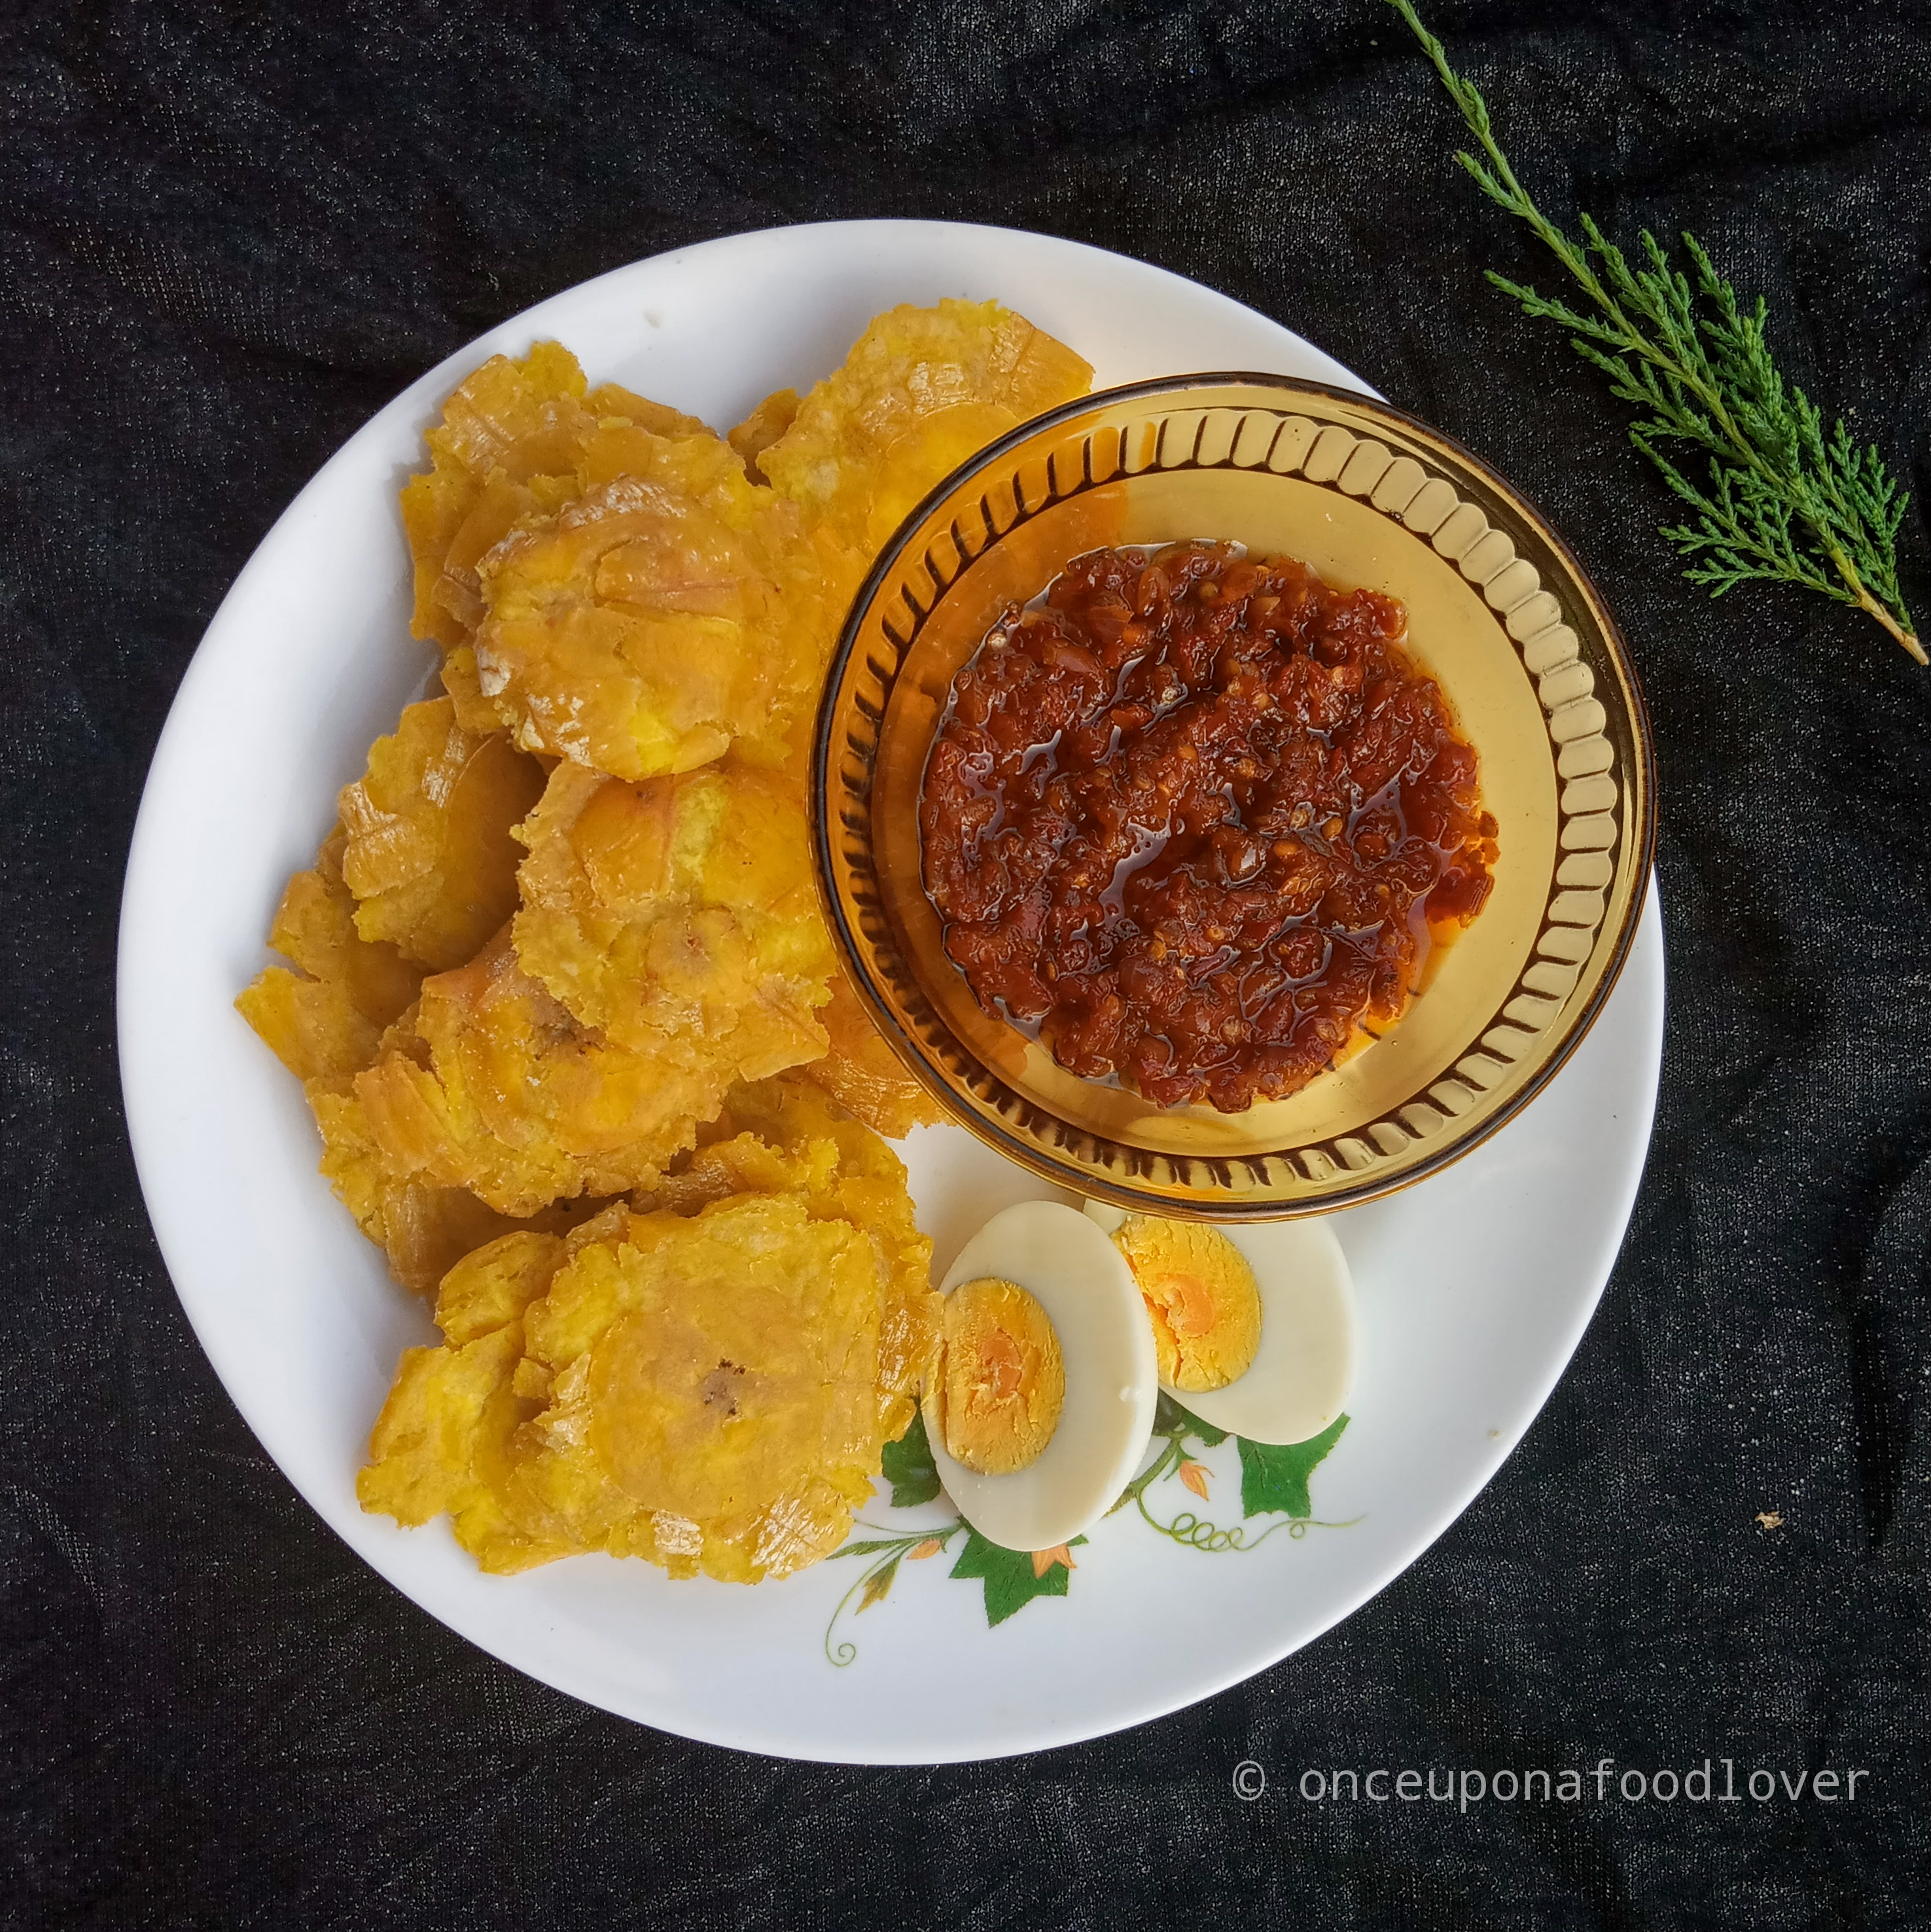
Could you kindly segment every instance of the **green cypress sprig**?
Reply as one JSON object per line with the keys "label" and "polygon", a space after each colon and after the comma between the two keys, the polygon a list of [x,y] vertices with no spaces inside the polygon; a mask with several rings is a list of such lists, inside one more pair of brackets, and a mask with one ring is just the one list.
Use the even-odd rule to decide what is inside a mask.
{"label": "green cypress sprig", "polygon": [[[1409,0],[1387,0],[1419,39],[1475,138],[1483,158],[1460,150],[1456,158],[1484,194],[1528,225],[1588,296],[1592,314],[1489,271],[1488,279],[1532,315],[1553,320],[1570,332],[1572,347],[1608,376],[1613,394],[1643,412],[1630,435],[1693,515],[1661,531],[1690,561],[1685,574],[1715,596],[1751,580],[1792,583],[1867,612],[1921,664],[1928,659],[1898,585],[1894,544],[1908,503],[1873,446],[1856,446],[1840,418],[1827,437],[1819,412],[1800,388],[1785,382],[1768,344],[1764,301],[1747,309],[1693,235],[1682,236],[1691,269],[1687,275],[1647,230],[1640,233],[1643,262],[1635,266],[1585,213],[1579,244],[1542,214],[1495,138],[1486,101],[1476,86],[1456,74]],[[1707,482],[1693,481],[1677,460],[1674,446],[1687,446],[1708,460]]]}

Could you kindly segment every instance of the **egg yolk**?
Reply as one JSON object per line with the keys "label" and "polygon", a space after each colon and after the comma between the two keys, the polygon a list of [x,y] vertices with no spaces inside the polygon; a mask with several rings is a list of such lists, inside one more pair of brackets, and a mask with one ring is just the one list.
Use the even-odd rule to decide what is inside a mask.
{"label": "egg yolk", "polygon": [[1222,1233],[1199,1224],[1133,1215],[1113,1237],[1129,1263],[1146,1304],[1153,1330],[1160,1380],[1179,1391],[1201,1393],[1220,1389],[1240,1378],[1251,1365],[1259,1348],[1261,1315],[1258,1285],[1244,1256]]}
{"label": "egg yolk", "polygon": [[1063,1406],[1065,1379],[1061,1346],[1052,1323],[1039,1301],[1024,1288],[1003,1280],[985,1279],[962,1284],[946,1298],[943,1355],[937,1381],[943,1434],[946,1451],[962,1466],[979,1474],[997,1475],[1016,1473],[1036,1460],[1053,1436]]}

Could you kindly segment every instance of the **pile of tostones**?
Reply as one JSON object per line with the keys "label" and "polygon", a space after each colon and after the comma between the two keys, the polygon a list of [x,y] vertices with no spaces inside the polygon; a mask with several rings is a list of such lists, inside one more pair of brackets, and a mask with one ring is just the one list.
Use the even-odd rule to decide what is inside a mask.
{"label": "pile of tostones", "polygon": [[488,361],[451,394],[400,504],[415,569],[414,634],[440,648],[442,694],[409,706],[345,790],[314,867],[290,880],[268,938],[279,956],[236,1004],[305,1089],[322,1136],[322,1172],[404,1286],[433,1296],[442,1345],[406,1352],[358,1485],[364,1507],[416,1525],[443,1513],[484,1569],[502,1572],[595,1550],[738,1582],[786,1575],[835,1549],[915,1406],[937,1340],[937,1298],[892,1139],[934,1116],[840,973],[814,896],[802,789],[805,742],[830,652],[851,597],[904,512],[953,467],[1008,428],[1088,388],[1087,364],[999,304],[949,301],[878,316],[838,370],[803,398],[781,391],[727,435],[612,383],[595,388],[560,344]]}

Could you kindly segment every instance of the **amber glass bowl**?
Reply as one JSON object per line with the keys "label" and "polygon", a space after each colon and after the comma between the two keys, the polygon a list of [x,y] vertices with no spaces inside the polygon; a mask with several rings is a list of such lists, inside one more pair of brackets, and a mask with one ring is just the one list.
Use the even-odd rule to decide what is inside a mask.
{"label": "amber glass bowl", "polygon": [[[1293,1216],[1357,1204],[1431,1174],[1494,1132],[1537,1094],[1579,1042],[1609,994],[1634,936],[1654,844],[1654,767],[1642,697],[1625,646],[1597,590],[1541,515],[1493,471],[1442,434],[1387,406],[1312,384],[1233,374],[1178,377],[1113,390],[1069,405],[1015,430],[947,479],[901,526],[854,603],[830,669],[813,746],[813,842],[820,889],[839,952],[886,1038],[952,1118],[1036,1173],[1093,1198],[1175,1216],[1227,1220]],[[941,920],[923,890],[916,813],[925,764],[955,674],[1009,606],[1035,596],[1072,558],[1098,546],[1222,538],[1309,563],[1332,584],[1391,594],[1408,607],[1410,655],[1440,684],[1480,758],[1483,802],[1501,826],[1491,898],[1474,924],[1433,954],[1422,990],[1387,1034],[1289,1097],[1237,1113],[1153,1106],[1127,1088],[1072,1075],[1024,1033],[982,1010],[943,949]]]}

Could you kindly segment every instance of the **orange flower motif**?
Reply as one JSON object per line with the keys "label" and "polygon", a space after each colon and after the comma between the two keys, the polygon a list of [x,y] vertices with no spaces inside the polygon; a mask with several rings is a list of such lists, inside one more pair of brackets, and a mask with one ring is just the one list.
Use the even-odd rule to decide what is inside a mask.
{"label": "orange flower motif", "polygon": [[927,1558],[937,1553],[943,1546],[939,1539],[928,1538],[907,1551],[907,1560],[919,1561]]}
{"label": "orange flower motif", "polygon": [[1043,1578],[1049,1568],[1057,1563],[1063,1565],[1069,1570],[1077,1567],[1066,1544],[1063,1544],[1048,1549],[1036,1551],[1031,1553],[1032,1563],[1036,1579]]}
{"label": "orange flower motif", "polygon": [[1188,1489],[1204,1501],[1209,1499],[1209,1478],[1210,1472],[1207,1466],[1198,1461],[1189,1460],[1182,1462],[1178,1470],[1180,1478]]}

